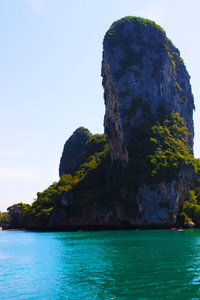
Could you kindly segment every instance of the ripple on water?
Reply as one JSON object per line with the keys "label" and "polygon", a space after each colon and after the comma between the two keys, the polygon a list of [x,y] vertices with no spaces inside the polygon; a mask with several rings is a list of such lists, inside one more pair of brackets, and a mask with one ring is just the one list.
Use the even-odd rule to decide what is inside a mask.
{"label": "ripple on water", "polygon": [[200,230],[195,230],[186,230],[180,234],[176,231],[165,230],[97,232],[57,233],[40,233],[17,231],[0,233],[0,282],[2,299],[200,299]]}

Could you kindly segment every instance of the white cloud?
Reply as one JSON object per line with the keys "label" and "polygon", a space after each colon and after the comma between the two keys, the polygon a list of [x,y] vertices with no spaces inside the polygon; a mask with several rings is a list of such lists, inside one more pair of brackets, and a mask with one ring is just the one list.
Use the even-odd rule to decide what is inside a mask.
{"label": "white cloud", "polygon": [[42,15],[46,13],[46,5],[48,0],[25,0],[26,4],[27,2],[29,6],[30,4],[30,6],[36,13],[41,14],[42,14]]}

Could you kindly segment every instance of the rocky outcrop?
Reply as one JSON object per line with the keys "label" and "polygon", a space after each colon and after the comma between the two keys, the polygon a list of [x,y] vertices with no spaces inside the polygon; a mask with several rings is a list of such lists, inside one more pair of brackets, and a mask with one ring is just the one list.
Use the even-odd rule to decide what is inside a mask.
{"label": "rocky outcrop", "polygon": [[79,127],[66,142],[64,146],[63,152],[60,161],[59,171],[59,175],[60,177],[64,175],[65,174],[72,174],[73,174],[73,176],[80,166],[83,160],[83,156],[84,152],[86,149],[86,143],[91,137],[92,136],[88,129],[87,129],[83,127]]}
{"label": "rocky outcrop", "polygon": [[[103,80],[105,107],[104,127],[106,135],[93,135],[86,129],[82,127],[78,128],[66,142],[60,162],[59,172],[60,178],[59,183],[54,183],[42,193],[37,193],[38,197],[32,206],[26,208],[24,218],[20,219],[23,212],[21,204],[9,209],[8,219],[4,223],[4,229],[23,225],[25,219],[25,228],[50,230],[143,228],[169,228],[177,225],[200,226],[200,206],[197,200],[200,196],[200,167],[199,162],[193,158],[193,139],[194,135],[193,120],[194,99],[191,91],[190,80],[188,73],[178,50],[167,37],[163,29],[153,22],[145,19],[133,17],[126,17],[114,23],[105,35],[103,46],[102,74]],[[190,208],[184,207],[185,203]]]}
{"label": "rocky outcrop", "polygon": [[190,78],[178,50],[167,37],[163,29],[153,22],[145,19],[133,17],[126,17],[112,24],[105,36],[103,44],[103,54],[102,71],[106,112],[104,122],[105,131],[108,136],[111,151],[110,149],[112,159],[120,158],[123,162],[128,160],[128,144],[132,125],[139,125],[143,120],[142,113],[148,105],[152,113],[156,114],[159,107],[163,106],[170,111],[178,112],[184,119],[191,135],[189,142],[191,149],[193,148],[193,138],[194,134],[193,121],[193,117],[194,101],[189,80]]}
{"label": "rocky outcrop", "polygon": [[[67,211],[73,209],[73,199],[63,202],[65,208],[62,212],[62,222],[58,224],[66,228],[88,229],[103,228],[119,229],[122,228],[170,228],[179,225],[179,215],[183,203],[184,203],[186,195],[186,191],[193,189],[196,181],[199,177],[194,171],[192,167],[188,167],[181,170],[178,175],[178,178],[168,182],[162,182],[158,184],[153,184],[149,185],[143,184],[141,185],[137,194],[137,206],[133,203],[121,200],[117,201],[111,206],[107,206],[100,203],[94,203],[90,206],[86,206],[79,210],[79,214],[75,213],[67,213]],[[53,225],[50,222],[49,226]]]}
{"label": "rocky outcrop", "polygon": [[26,227],[26,224],[23,217],[24,215],[24,209],[26,205],[21,203],[17,204],[15,204],[7,208],[8,214],[4,217],[2,219],[2,228],[5,229],[18,229]]}
{"label": "rocky outcrop", "polygon": [[105,134],[98,134],[92,135],[89,130],[83,127],[79,127],[66,142],[64,146],[63,152],[60,161],[59,172],[59,176],[61,177],[66,174],[74,175],[79,169],[82,164],[92,155],[98,152],[102,152],[104,149],[106,143],[106,139]]}
{"label": "rocky outcrop", "polygon": [[137,221],[138,226],[143,226],[150,227],[148,226],[167,227],[174,227],[177,221],[177,216],[180,212],[186,197],[186,191],[193,189],[198,178],[194,171],[191,167],[182,169],[179,173],[177,178],[169,182],[164,181],[158,184],[151,185],[147,185],[143,184],[139,189],[137,196],[137,202],[139,209],[139,213],[140,217]]}

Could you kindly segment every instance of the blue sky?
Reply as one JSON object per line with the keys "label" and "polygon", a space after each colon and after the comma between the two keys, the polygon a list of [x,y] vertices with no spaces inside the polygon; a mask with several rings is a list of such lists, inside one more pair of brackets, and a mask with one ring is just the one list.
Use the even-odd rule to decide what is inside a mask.
{"label": "blue sky", "polygon": [[196,111],[194,115],[195,125],[195,157],[200,157],[200,123],[198,119],[200,114],[200,91],[199,76],[200,64],[199,57],[200,41],[199,37],[200,27],[200,0],[79,0],[0,0],[0,89],[1,108],[0,129],[0,211],[6,211],[7,207],[17,202],[32,203],[38,191],[42,191],[51,184],[59,179],[58,174],[59,163],[65,141],[80,126],[86,127],[93,133],[103,133],[104,102],[101,81],[102,42],[105,34],[113,22],[127,15],[144,17],[154,21],[163,27],[167,35],[179,50],[191,77],[192,90],[195,98]]}

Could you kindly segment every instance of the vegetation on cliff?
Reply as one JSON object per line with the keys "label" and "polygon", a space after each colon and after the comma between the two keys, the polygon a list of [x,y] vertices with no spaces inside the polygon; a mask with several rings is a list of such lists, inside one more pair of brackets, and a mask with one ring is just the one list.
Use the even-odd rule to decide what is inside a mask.
{"label": "vegetation on cliff", "polygon": [[[66,142],[63,151],[59,168],[60,180],[55,182],[42,192],[37,192],[37,198],[31,205],[17,204],[8,209],[8,216],[2,219],[13,227],[13,221],[18,219],[20,226],[45,229],[60,227],[72,224],[82,223],[91,225],[91,219],[98,219],[98,224],[105,223],[106,218],[114,220],[113,222],[130,222],[130,214],[132,222],[142,218],[142,211],[137,198],[141,186],[145,185],[153,189],[164,183],[167,190],[167,183],[178,181],[181,170],[190,169],[198,178],[200,174],[200,165],[193,155],[193,122],[192,115],[194,106],[189,81],[189,76],[178,51],[166,36],[162,28],[150,20],[133,17],[126,17],[114,23],[105,35],[104,46],[107,52],[104,56],[109,61],[104,64],[103,79],[105,102],[107,106],[105,120],[105,134],[98,134],[92,135],[89,130],[83,127],[78,128]],[[182,199],[174,200],[174,210],[178,214],[172,218],[177,218],[183,223],[193,221],[200,224],[200,186],[197,180],[195,187],[192,181],[187,192],[183,186]],[[170,206],[164,193],[163,196],[164,200],[160,205],[160,209],[164,210]],[[113,142],[117,155],[112,157],[111,147]],[[172,211],[167,211],[167,218],[163,217],[164,221],[171,219]],[[120,157],[118,153],[126,153],[126,160]],[[179,192],[179,187],[177,183],[176,196]],[[150,197],[146,197],[149,202],[153,201]],[[103,208],[105,213],[99,214]],[[93,207],[93,214],[89,214]]]}
{"label": "vegetation on cliff", "polygon": [[[118,111],[111,116],[110,113],[105,115],[105,132],[109,130],[110,118],[111,117],[113,122],[120,119],[123,130],[126,132],[124,141],[124,145],[127,146],[127,137],[131,131],[131,126],[141,124],[145,118],[151,118],[150,112],[156,113],[160,105],[171,111],[178,112],[184,120],[190,134],[188,142],[193,152],[193,137],[194,133],[193,124],[193,117],[194,101],[189,80],[190,78],[179,51],[173,44],[159,25],[149,20],[136,17],[125,17],[113,23],[104,38],[104,50],[102,67],[103,81],[104,88],[107,89],[108,83],[112,82],[113,86],[117,86],[113,93],[111,89],[104,94],[106,105],[111,106],[116,93],[118,100]],[[140,110],[143,109],[142,116]],[[144,109],[146,113],[144,116]]]}
{"label": "vegetation on cliff", "polygon": [[60,160],[59,173],[60,177],[66,173],[75,174],[83,160],[83,154],[85,151],[86,146],[86,142],[91,138],[92,134],[87,129],[83,127],[78,127],[72,135],[67,141],[64,146],[63,152]]}
{"label": "vegetation on cliff", "polygon": [[4,217],[5,219],[8,214],[9,213],[4,212],[0,212],[0,228],[2,225],[2,220]]}
{"label": "vegetation on cliff", "polygon": [[[166,51],[171,60],[173,68],[173,74],[175,79],[177,79],[177,75],[184,67],[184,63],[180,56],[178,49],[174,46],[170,39],[168,39],[163,28],[154,22],[150,20],[137,17],[128,16],[117,21],[112,24],[110,28],[107,32],[104,39],[109,45],[112,52],[117,45],[123,46],[125,55],[119,62],[120,66],[119,70],[115,72],[115,77],[117,81],[130,69],[132,65],[142,65],[142,59],[147,49],[155,52],[157,56],[155,61],[153,70],[152,74],[155,78],[159,74],[159,70],[162,66],[164,62],[164,54]],[[125,36],[124,31],[124,27],[129,23],[133,24],[136,35],[133,35],[128,29]],[[133,44],[139,35],[140,39],[140,51],[134,50],[131,46],[132,42]],[[146,40],[141,38],[141,36],[145,30],[150,32],[150,39]],[[176,80],[176,85],[179,90],[182,90],[178,83]]]}
{"label": "vegetation on cliff", "polygon": [[[58,182],[55,182],[45,190],[37,193],[37,198],[31,206],[27,207],[23,218],[29,223],[47,224],[52,213],[62,206],[62,197],[69,199],[68,203],[70,207],[72,197],[73,199],[73,204],[76,204],[77,209],[85,205],[89,205],[91,201],[98,200],[98,194],[102,193],[102,189],[106,181],[106,172],[105,168],[106,164],[109,164],[109,159],[108,146],[104,134],[90,135],[90,139],[85,143],[84,147],[83,158],[85,159],[84,163],[80,165],[78,171],[74,174],[66,174],[62,176]],[[103,150],[100,152],[96,152],[97,149]]]}
{"label": "vegetation on cliff", "polygon": [[26,223],[25,221],[24,214],[26,210],[30,205],[22,203],[15,204],[7,208],[8,213],[3,213],[3,214],[1,218],[1,222],[2,228],[7,229],[11,228],[14,229],[22,228],[26,227]]}
{"label": "vegetation on cliff", "polygon": [[185,201],[182,208],[182,213],[180,214],[183,223],[192,222],[193,222],[199,226],[200,224],[200,181],[198,180],[197,180],[195,189],[193,190],[188,191]]}
{"label": "vegetation on cliff", "polygon": [[134,38],[135,37],[131,36],[130,32],[128,32],[129,36],[125,38],[122,32],[122,27],[128,23],[133,23],[136,27],[136,34],[141,35],[143,31],[146,27],[150,25],[158,34],[163,33],[164,33],[164,29],[153,21],[146,19],[138,17],[131,16],[127,16],[118,20],[113,23],[107,32],[105,36],[105,40],[108,40],[109,42],[110,47],[114,47],[119,44],[124,44],[124,42],[129,44]]}
{"label": "vegetation on cliff", "polygon": [[[24,224],[37,224],[38,227],[44,228],[48,227],[49,221],[52,215],[60,208],[64,209],[66,216],[70,217],[71,215],[80,213],[83,208],[88,208],[97,203],[105,207],[111,207],[117,202],[122,202],[128,205],[133,205],[136,216],[138,213],[138,207],[136,201],[137,192],[141,184],[157,184],[163,181],[169,181],[175,179],[182,167],[190,165],[197,174],[199,171],[199,161],[195,159],[191,153],[190,148],[186,144],[189,134],[183,120],[178,113],[170,112],[163,110],[160,114],[152,116],[152,122],[146,121],[139,127],[132,127],[132,132],[128,150],[131,154],[128,164],[124,168],[118,160],[111,161],[109,153],[109,148],[104,135],[97,135],[91,136],[90,140],[86,142],[87,149],[84,154],[85,162],[79,168],[75,175],[66,174],[60,178],[59,182],[54,183],[42,192],[37,192],[37,198],[32,205],[23,206],[23,220]],[[183,221],[194,220],[200,217],[199,194],[200,189],[198,186],[195,191],[189,192],[181,216]],[[104,150],[100,152],[95,152],[99,143],[104,143]],[[122,192],[125,186],[129,192],[125,197]],[[62,202],[62,198],[67,201],[67,205]],[[21,203],[17,205],[21,208]]]}

